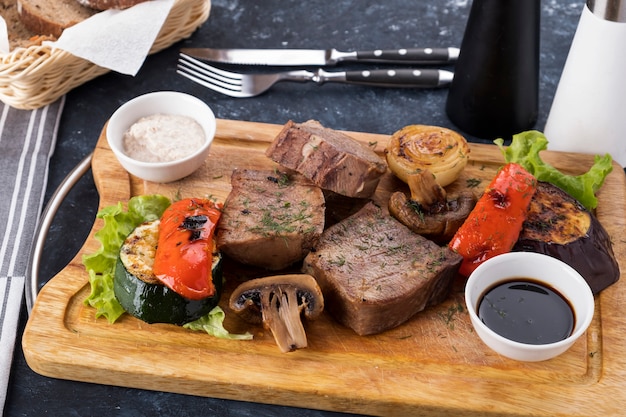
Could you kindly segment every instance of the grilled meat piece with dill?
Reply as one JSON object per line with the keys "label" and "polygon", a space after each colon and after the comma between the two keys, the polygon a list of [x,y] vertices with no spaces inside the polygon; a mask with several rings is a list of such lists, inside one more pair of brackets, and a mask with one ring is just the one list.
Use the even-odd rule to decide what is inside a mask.
{"label": "grilled meat piece with dill", "polygon": [[335,319],[360,335],[376,334],[400,325],[427,307],[442,302],[447,296],[463,258],[446,247],[442,247],[410,230],[370,201],[358,213],[326,229],[315,248],[304,260],[303,272],[314,276],[322,289],[326,308]]}
{"label": "grilled meat piece with dill", "polygon": [[238,262],[270,270],[280,270],[302,260],[317,242],[324,228],[325,202],[322,190],[311,182],[299,174],[267,170],[257,170],[237,169],[232,172],[231,181],[232,189],[224,205],[221,221],[218,226],[217,243],[221,251]]}

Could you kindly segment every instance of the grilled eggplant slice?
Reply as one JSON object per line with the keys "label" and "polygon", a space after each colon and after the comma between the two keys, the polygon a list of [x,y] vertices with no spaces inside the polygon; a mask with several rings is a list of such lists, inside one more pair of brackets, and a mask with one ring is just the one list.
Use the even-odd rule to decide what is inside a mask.
{"label": "grilled eggplant slice", "polygon": [[575,199],[559,188],[546,182],[540,182],[530,205],[527,218],[513,250],[542,253],[564,261],[578,271],[589,284],[594,295],[619,280],[620,273],[618,264],[613,252],[610,237],[597,218]]}

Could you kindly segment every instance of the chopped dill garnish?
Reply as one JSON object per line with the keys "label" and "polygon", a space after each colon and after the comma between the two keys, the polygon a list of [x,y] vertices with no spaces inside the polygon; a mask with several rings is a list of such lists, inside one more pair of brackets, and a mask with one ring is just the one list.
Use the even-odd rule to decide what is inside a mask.
{"label": "chopped dill garnish", "polygon": [[468,188],[475,188],[481,184],[481,180],[477,178],[469,178],[466,180],[466,184]]}
{"label": "chopped dill garnish", "polygon": [[454,328],[454,321],[458,313],[463,313],[465,310],[461,303],[457,303],[453,305],[450,305],[446,311],[442,312],[438,312],[438,315],[451,330],[455,329]]}
{"label": "chopped dill garnish", "polygon": [[424,222],[424,213],[422,209],[422,207],[417,201],[409,199],[406,204],[410,208],[417,214],[422,222]]}

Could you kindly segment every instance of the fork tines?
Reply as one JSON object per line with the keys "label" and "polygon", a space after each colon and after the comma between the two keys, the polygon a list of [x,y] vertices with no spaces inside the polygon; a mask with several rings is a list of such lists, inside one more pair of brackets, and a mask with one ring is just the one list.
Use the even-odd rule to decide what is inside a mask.
{"label": "fork tines", "polygon": [[242,81],[242,75],[229,72],[216,68],[182,53],[179,57],[177,73],[195,82],[208,88],[222,93],[231,95],[241,91]]}

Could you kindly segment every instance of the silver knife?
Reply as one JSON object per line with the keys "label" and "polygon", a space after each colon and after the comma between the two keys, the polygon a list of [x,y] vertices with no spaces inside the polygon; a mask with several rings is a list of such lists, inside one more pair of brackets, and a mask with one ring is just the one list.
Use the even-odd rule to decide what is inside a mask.
{"label": "silver knife", "polygon": [[457,60],[459,53],[459,48],[450,47],[446,48],[421,48],[343,52],[335,49],[322,50],[306,49],[222,49],[200,48],[183,48],[181,52],[196,58],[214,62],[231,64],[254,65],[283,66],[331,66],[343,61],[358,62],[370,62],[396,64],[451,64]]}

